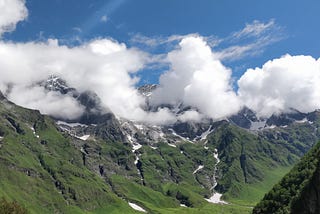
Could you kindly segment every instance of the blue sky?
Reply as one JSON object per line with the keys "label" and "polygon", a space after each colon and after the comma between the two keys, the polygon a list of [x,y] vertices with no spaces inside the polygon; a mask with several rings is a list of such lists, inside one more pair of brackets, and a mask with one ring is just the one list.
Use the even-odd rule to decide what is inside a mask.
{"label": "blue sky", "polygon": [[[129,46],[137,46],[151,53],[159,53],[171,47],[167,45],[150,48],[132,43],[132,37],[139,35],[153,38],[166,37],[173,35],[183,35],[195,33],[203,36],[221,39],[229,38],[227,41],[212,48],[219,50],[236,45],[254,43],[253,38],[247,38],[237,41],[230,39],[233,33],[241,31],[246,25],[256,21],[267,24],[272,20],[275,27],[269,32],[270,36],[274,36],[275,41],[268,43],[261,47],[260,52],[226,60],[222,62],[233,69],[233,75],[236,80],[247,68],[262,66],[267,60],[279,57],[287,53],[294,55],[309,55],[319,59],[320,41],[320,31],[318,23],[320,19],[320,2],[316,0],[297,1],[282,1],[272,0],[266,1],[246,0],[242,1],[230,0],[203,0],[199,1],[189,0],[79,0],[27,0],[26,4],[29,12],[28,20],[18,23],[17,29],[13,32],[5,34],[4,39],[16,41],[29,41],[53,38],[57,38],[62,43],[72,46],[99,37],[110,37]],[[142,79],[141,83],[157,82],[161,69],[152,69],[140,72]]]}

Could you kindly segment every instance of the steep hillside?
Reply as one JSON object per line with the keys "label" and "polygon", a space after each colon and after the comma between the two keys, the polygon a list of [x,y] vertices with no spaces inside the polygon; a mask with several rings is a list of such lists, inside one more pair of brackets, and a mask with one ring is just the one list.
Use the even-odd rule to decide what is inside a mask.
{"label": "steep hillside", "polygon": [[[89,138],[57,127],[52,119],[42,115],[37,111],[21,108],[7,101],[2,95],[0,105],[0,196],[10,200],[15,200],[31,213],[137,213],[131,206],[140,208],[152,213],[193,213],[200,209],[202,214],[223,209],[225,213],[248,213],[250,209],[232,206],[224,207],[206,202],[203,198],[211,196],[210,187],[212,183],[213,168],[216,161],[211,150],[204,149],[203,146],[186,143],[174,147],[164,143],[158,143],[156,149],[142,144],[138,151],[132,151],[132,147],[119,132],[121,128],[113,116],[109,115],[103,123],[90,127],[76,126],[80,131],[84,128],[93,133]],[[206,166],[202,169],[198,168],[201,164]]]}
{"label": "steep hillside", "polygon": [[[134,213],[137,206],[149,213],[208,213],[212,212],[229,213],[249,213],[251,208],[281,178],[318,139],[319,113],[315,112],[314,117],[302,122],[293,120],[285,126],[265,127],[258,130],[247,129],[227,120],[217,121],[205,120],[200,123],[194,122],[180,122],[167,126],[152,126],[115,117],[112,113],[102,113],[86,114],[86,120],[74,121],[54,121],[50,117],[41,115],[38,111],[21,108],[8,101],[0,93],[0,195],[9,200],[15,200],[32,213],[121,213],[125,212]],[[238,117],[237,122],[244,120],[251,123],[261,123],[246,111],[244,117]],[[92,104],[90,96],[86,106]]]}
{"label": "steep hillside", "polygon": [[218,184],[216,190],[224,194],[224,199],[231,202],[250,205],[254,205],[257,201],[257,199],[262,198],[266,191],[267,191],[284,175],[299,158],[299,157],[287,149],[285,145],[278,144],[277,142],[271,142],[265,139],[262,133],[255,134],[226,122],[223,122],[215,127],[215,131],[209,136],[207,145],[210,145],[219,151],[219,156],[221,161],[218,166],[218,175],[217,173]]}
{"label": "steep hillside", "polygon": [[275,185],[271,191],[265,195],[263,199],[254,209],[253,213],[259,214],[266,213],[310,213],[315,214],[320,212],[320,200],[319,196],[320,192],[319,186],[320,188],[320,143],[318,143],[311,151],[306,154],[296,166],[281,180],[279,184]]}
{"label": "steep hillside", "polygon": [[94,210],[100,207],[106,207],[106,210],[115,210],[130,212],[131,210],[127,203],[116,196],[111,189],[98,175],[86,168],[83,163],[82,152],[71,144],[72,139],[63,135],[59,132],[50,118],[43,116],[37,111],[29,110],[16,106],[2,98],[0,105],[0,184],[0,195],[17,201],[24,206],[32,213],[80,213],[86,210]]}

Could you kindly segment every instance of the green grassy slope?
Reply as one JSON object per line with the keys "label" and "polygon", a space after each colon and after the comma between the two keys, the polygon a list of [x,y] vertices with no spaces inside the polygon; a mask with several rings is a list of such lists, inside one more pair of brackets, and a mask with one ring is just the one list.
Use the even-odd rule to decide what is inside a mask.
{"label": "green grassy slope", "polygon": [[208,145],[218,149],[221,161],[218,166],[219,172],[219,177],[217,189],[222,193],[224,193],[224,199],[233,203],[251,206],[255,205],[272,186],[280,180],[291,168],[299,159],[299,155],[293,154],[285,146],[278,143],[268,141],[258,133],[259,134],[250,133],[246,130],[240,128],[225,122],[216,128],[215,132],[210,135],[208,139]]}
{"label": "green grassy slope", "polygon": [[[203,141],[197,144],[186,142],[173,147],[161,142],[157,143],[155,148],[144,145],[139,150],[139,174],[134,163],[136,158],[132,151],[131,145],[121,140],[116,129],[117,124],[112,121],[105,125],[97,125],[94,139],[83,141],[72,137],[66,133],[61,132],[50,118],[42,115],[37,111],[30,110],[19,107],[5,100],[1,100],[0,108],[0,195],[10,200],[15,200],[31,213],[140,213],[129,207],[128,202],[136,203],[151,213],[250,213],[254,204],[282,177],[300,157],[298,146],[289,147],[286,143],[270,142],[258,134],[254,134],[225,122],[216,125],[214,132],[209,135],[207,144]],[[224,194],[224,199],[232,203],[228,205],[221,205],[211,204],[203,199],[210,197],[212,193],[210,189],[214,183],[214,175],[216,160],[213,155],[217,148],[221,161],[218,165],[218,184],[217,189]],[[204,166],[200,171],[194,172],[199,166]],[[184,203],[188,208],[179,206]]]}
{"label": "green grassy slope", "polygon": [[[204,184],[210,185],[209,176],[215,161],[211,154],[198,145],[181,145],[181,148],[172,148],[165,144],[159,144],[159,149],[155,150],[143,146],[141,157],[145,179],[145,186],[141,185],[140,179],[133,165],[134,157],[131,152],[130,146],[121,143],[99,140],[82,142],[60,132],[50,118],[42,116],[39,112],[22,108],[2,99],[0,106],[0,196],[17,202],[27,209],[29,213],[140,213],[130,208],[127,202],[129,201],[140,205],[151,213],[196,213],[200,208],[202,213],[208,213],[221,208],[221,206],[208,204],[204,199],[204,195],[211,194],[208,190],[200,187],[197,179],[202,180]],[[190,203],[194,208],[184,208],[180,206],[180,201],[172,194],[178,190],[189,197]],[[192,176],[192,172],[197,168],[199,163],[207,166],[202,170],[207,173]],[[94,168],[98,162],[104,166],[104,172],[100,175]],[[147,164],[159,159],[157,167],[165,167],[156,174],[155,164]],[[232,210],[239,211],[231,205],[223,209],[228,213]],[[163,180],[156,178],[167,169],[167,174],[163,174]],[[81,148],[85,148],[87,153],[85,159]],[[248,213],[248,208],[243,208],[244,213]],[[163,156],[167,161],[162,160]],[[179,150],[183,150],[183,155]]]}
{"label": "green grassy slope", "polygon": [[[308,186],[316,172],[317,167],[319,171],[320,155],[320,142],[315,147],[308,152],[301,160],[278,184],[274,186],[272,190],[264,196],[263,200],[254,208],[254,213],[292,213],[291,207],[295,207],[297,201],[301,200],[302,195],[304,191]],[[304,213],[303,211],[299,213]]]}
{"label": "green grassy slope", "polygon": [[[7,102],[3,102],[0,106],[0,131],[2,138],[0,144],[0,196],[16,200],[30,211],[30,213],[81,213],[94,210],[100,207],[105,207],[106,210],[117,208],[117,212],[124,211],[133,213],[131,209],[126,202],[117,197],[106,183],[94,173],[89,170],[83,165],[81,151],[77,150],[70,142],[68,138],[64,137],[55,127],[52,120],[39,114],[39,112],[25,109],[18,107]],[[35,133],[32,132],[34,127]]]}

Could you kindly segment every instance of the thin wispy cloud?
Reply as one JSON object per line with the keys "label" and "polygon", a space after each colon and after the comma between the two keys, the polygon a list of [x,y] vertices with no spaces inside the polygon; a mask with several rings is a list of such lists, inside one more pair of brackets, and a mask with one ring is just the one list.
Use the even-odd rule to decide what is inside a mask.
{"label": "thin wispy cloud", "polygon": [[236,39],[240,39],[248,37],[258,37],[266,33],[267,32],[272,31],[275,29],[279,29],[279,28],[276,24],[274,19],[273,19],[266,23],[264,23],[258,20],[254,20],[253,22],[248,24],[247,22],[246,26],[243,29],[237,32],[231,34],[231,38]]}
{"label": "thin wispy cloud", "polygon": [[99,10],[95,12],[80,26],[82,30],[82,34],[85,35],[86,35],[90,34],[93,29],[103,22],[107,22],[111,15],[116,12],[119,8],[127,2],[127,0],[110,0],[112,1],[107,1]]}
{"label": "thin wispy cloud", "polygon": [[101,22],[105,22],[105,23],[109,21],[107,20],[109,20],[107,15],[103,15],[100,19]]}
{"label": "thin wispy cloud", "polygon": [[78,33],[81,33],[82,31],[83,30],[79,27],[73,27],[72,30]]}
{"label": "thin wispy cloud", "polygon": [[240,59],[247,57],[251,57],[259,55],[261,55],[267,47],[279,41],[285,37],[281,36],[277,36],[265,35],[267,36],[260,37],[253,41],[242,45],[233,45],[231,46],[217,51],[217,54],[218,58],[224,61],[232,61]]}
{"label": "thin wispy cloud", "polygon": [[[214,35],[208,36],[201,36],[205,40],[209,46],[215,50],[217,57],[222,60],[229,60],[227,61],[237,60],[249,56],[253,56],[261,54],[268,46],[285,38],[282,28],[276,24],[274,19],[264,23],[255,19],[252,23],[246,24],[244,28],[238,31],[232,33],[224,38],[220,38]],[[182,39],[194,36],[195,37],[200,36],[200,35],[196,33],[192,34],[181,35],[157,36],[149,37],[139,33],[137,34],[133,34],[130,41],[134,45],[139,45],[147,50],[151,48],[151,49],[155,49],[161,46],[165,46],[169,49],[171,48],[175,48],[176,46]]]}
{"label": "thin wispy cloud", "polygon": [[[130,41],[131,44],[136,45],[141,45],[148,48],[156,48],[160,46],[164,46],[164,45],[172,48],[176,46],[182,39],[190,37],[196,37],[200,36],[199,34],[195,33],[183,35],[179,35],[161,36],[157,36],[149,37],[139,33],[135,34],[132,34]],[[203,37],[211,47],[215,46],[220,43],[221,40],[214,36]]]}
{"label": "thin wispy cloud", "polygon": [[265,23],[255,20],[251,24],[246,24],[244,28],[236,32],[232,33],[227,37],[221,40],[221,44],[223,44],[225,48],[217,49],[217,54],[221,60],[226,61],[232,61],[240,59],[245,57],[261,55],[267,47],[285,38],[286,38],[284,31],[282,27],[276,24],[275,20],[273,19]]}

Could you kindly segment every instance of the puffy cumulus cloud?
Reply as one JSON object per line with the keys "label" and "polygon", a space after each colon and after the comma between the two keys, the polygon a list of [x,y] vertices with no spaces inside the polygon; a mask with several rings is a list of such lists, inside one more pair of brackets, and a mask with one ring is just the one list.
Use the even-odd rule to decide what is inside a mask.
{"label": "puffy cumulus cloud", "polygon": [[25,1],[23,0],[0,0],[0,37],[5,32],[9,32],[14,30],[18,22],[23,20],[28,16],[28,12],[26,7],[25,6]]}
{"label": "puffy cumulus cloud", "polygon": [[210,117],[216,119],[222,118],[236,112],[240,107],[240,102],[230,86],[230,79],[231,71],[222,65],[205,41],[200,37],[190,36],[180,41],[180,48],[168,53],[167,60],[171,65],[171,70],[160,77],[160,88],[153,95],[151,101],[155,105],[170,104],[176,105],[181,102],[186,106],[190,106],[199,111],[189,110],[178,116],[174,115],[169,109],[159,107],[156,112],[148,112],[144,111],[145,100],[138,92],[135,87],[137,80],[134,74],[145,66],[151,60],[149,55],[134,48],[127,48],[126,45],[110,39],[99,39],[74,47],[61,46],[57,40],[49,40],[45,42],[16,43],[10,42],[0,42],[0,90],[6,93],[9,99],[20,105],[39,110],[44,113],[63,118],[74,119],[82,115],[83,109],[70,94],[62,95],[55,92],[49,92],[39,87],[38,83],[46,79],[53,74],[61,77],[71,86],[81,91],[90,90],[96,92],[101,99],[103,104],[115,114],[121,117],[153,124],[164,124],[173,123],[177,120],[184,121],[199,121],[205,117]]}
{"label": "puffy cumulus cloud", "polygon": [[[14,43],[0,42],[0,90],[8,93],[8,97],[19,104],[27,107],[40,109],[44,113],[48,113],[58,117],[60,109],[74,109],[74,113],[66,111],[65,114],[69,114],[69,118],[76,117],[81,110],[81,107],[77,106],[71,101],[72,97],[60,96],[62,102],[58,105],[58,95],[42,91],[37,87],[37,83],[46,79],[51,74],[57,75],[66,80],[69,85],[76,88],[81,91],[88,90],[95,91],[102,100],[103,104],[113,112],[119,116],[130,119],[143,120],[146,116],[146,112],[143,111],[141,107],[144,103],[144,98],[141,97],[135,88],[136,79],[131,77],[132,74],[142,68],[147,58],[147,54],[135,49],[128,49],[125,45],[109,39],[100,39],[75,47],[60,46],[57,40],[50,40],[44,43]],[[34,93],[30,98],[30,103],[27,98],[29,93]],[[53,105],[46,105],[48,101]]]}
{"label": "puffy cumulus cloud", "polygon": [[317,60],[310,56],[295,56],[285,55],[283,57],[269,61],[262,66],[262,68],[248,69],[238,82],[239,88],[238,92],[240,97],[248,107],[256,111],[261,116],[269,116],[274,113],[287,112],[291,109],[295,109],[304,112],[309,112],[320,108],[320,59]]}
{"label": "puffy cumulus cloud", "polygon": [[[185,38],[179,43],[180,48],[169,53],[167,59],[170,64],[170,70],[160,77],[160,85],[153,94],[150,101],[152,105],[168,104],[173,105],[177,105],[182,102],[186,106],[191,106],[197,109],[202,114],[214,119],[219,119],[230,115],[237,112],[240,109],[241,105],[240,101],[230,85],[231,70],[222,65],[203,38],[191,36],[192,37]],[[195,115],[189,114],[186,118],[195,117]]]}
{"label": "puffy cumulus cloud", "polygon": [[[247,24],[244,29],[231,36],[237,40],[244,38],[258,37],[257,41],[251,44],[242,46],[234,46],[218,52],[212,52],[210,45],[215,46],[223,41],[213,37],[208,39],[195,34],[182,36],[176,35],[167,38],[149,39],[136,37],[136,43],[142,41],[148,45],[164,44],[181,41],[177,48],[168,53],[163,61],[164,54],[160,56],[151,56],[135,48],[129,48],[125,45],[111,39],[97,39],[74,47],[60,46],[58,40],[49,40],[45,42],[39,42],[17,43],[0,41],[0,91],[4,92],[9,99],[23,106],[39,110],[43,113],[67,119],[75,119],[83,113],[84,109],[70,94],[63,95],[59,93],[46,90],[38,84],[53,74],[61,77],[72,87],[76,88],[80,91],[90,90],[97,93],[105,107],[120,117],[152,124],[164,124],[173,123],[178,120],[183,121],[200,121],[206,117],[217,119],[226,117],[237,112],[243,104],[254,110],[261,116],[269,116],[274,113],[289,111],[293,108],[303,112],[308,112],[320,108],[320,61],[308,56],[292,56],[288,55],[268,62],[260,68],[248,69],[238,82],[239,87],[238,96],[231,87],[231,70],[222,65],[220,60],[239,57],[250,51],[262,48],[279,38],[270,37],[276,26],[273,20],[267,23],[255,21],[251,24]],[[144,111],[145,100],[134,87],[138,80],[135,73],[154,61],[160,60],[162,64],[169,64],[170,69],[159,78],[160,85],[152,95],[150,102],[153,106],[159,106],[157,111],[153,112]],[[0,38],[3,33],[14,30],[18,22],[24,20],[28,14],[24,0],[0,0]],[[193,107],[177,116],[170,109],[161,107],[165,104],[178,106]]]}

